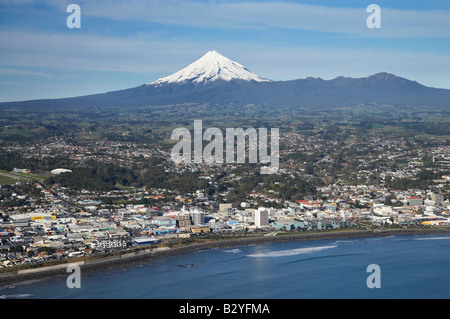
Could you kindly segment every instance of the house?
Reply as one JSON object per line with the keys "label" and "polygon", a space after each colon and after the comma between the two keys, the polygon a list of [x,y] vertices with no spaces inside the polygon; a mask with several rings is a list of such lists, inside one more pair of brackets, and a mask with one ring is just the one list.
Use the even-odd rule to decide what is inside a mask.
{"label": "house", "polygon": [[296,203],[301,207],[307,208],[309,209],[313,209],[321,207],[322,203],[318,202],[319,201],[305,200],[297,200]]}

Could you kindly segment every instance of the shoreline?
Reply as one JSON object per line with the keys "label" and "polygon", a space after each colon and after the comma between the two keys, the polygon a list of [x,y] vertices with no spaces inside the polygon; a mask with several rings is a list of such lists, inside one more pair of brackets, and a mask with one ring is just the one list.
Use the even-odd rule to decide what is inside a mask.
{"label": "shoreline", "polygon": [[390,229],[378,231],[370,230],[348,230],[315,232],[310,234],[306,233],[281,235],[277,236],[265,236],[230,239],[215,240],[210,242],[187,244],[171,248],[151,248],[136,252],[126,253],[116,256],[101,258],[79,262],[67,263],[53,266],[14,271],[3,273],[0,274],[0,288],[4,288],[10,285],[33,280],[42,279],[46,279],[59,276],[69,276],[67,269],[68,265],[77,263],[80,267],[82,276],[109,270],[125,268],[136,266],[140,264],[146,264],[157,259],[195,252],[197,251],[220,248],[290,242],[301,241],[310,241],[340,238],[344,239],[348,238],[379,237],[398,235],[450,235],[450,229],[432,229]]}

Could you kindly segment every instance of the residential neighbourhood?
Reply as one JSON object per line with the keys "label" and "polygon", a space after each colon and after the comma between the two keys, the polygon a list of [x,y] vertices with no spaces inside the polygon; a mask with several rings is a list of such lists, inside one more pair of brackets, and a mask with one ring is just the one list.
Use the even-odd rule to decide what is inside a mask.
{"label": "residential neighbourhood", "polygon": [[[48,161],[66,159],[69,166],[49,166],[46,170],[19,166],[0,172],[9,182],[0,186],[1,240],[0,267],[9,267],[124,250],[145,245],[168,244],[188,238],[218,235],[230,236],[277,235],[287,232],[323,231],[345,229],[375,229],[385,227],[450,227],[450,183],[449,172],[450,148],[416,141],[408,141],[408,146],[402,137],[385,139],[376,134],[367,134],[365,143],[357,142],[350,137],[344,142],[330,140],[323,136],[285,133],[281,136],[283,145],[280,151],[280,170],[268,180],[253,180],[255,170],[243,168],[237,164],[200,164],[174,165],[170,160],[170,151],[155,145],[101,140],[81,145],[64,138],[50,138],[45,142],[28,145],[9,144],[2,147],[6,153],[19,153],[24,160]],[[62,177],[70,177],[82,168],[93,161],[101,166],[110,164],[123,169],[135,168],[149,160],[156,164],[140,170],[134,178],[138,180],[141,174],[165,174],[173,179],[171,188],[158,188],[153,185],[139,187],[127,185],[126,180],[104,189],[72,187],[61,185]],[[196,174],[189,191],[184,191],[177,179],[185,174]],[[96,182],[109,176],[94,177]],[[197,181],[204,187],[195,187]]]}
{"label": "residential neighbourhood", "polygon": [[[156,206],[138,205],[118,205],[114,208],[105,208],[103,203],[77,203],[86,199],[83,195],[75,202],[77,209],[61,202],[56,195],[50,193],[40,185],[35,184],[45,195],[45,204],[35,205],[33,209],[22,207],[12,207],[2,212],[1,234],[2,239],[0,267],[6,267],[89,255],[103,252],[122,250],[139,245],[148,245],[212,233],[219,234],[250,234],[256,232],[263,232],[274,235],[280,232],[307,231],[320,231],[353,228],[374,228],[386,226],[406,227],[411,226],[450,226],[450,201],[443,201],[443,195],[432,193],[387,192],[381,187],[338,185],[331,185],[318,190],[327,198],[321,199],[314,198],[282,203],[283,208],[265,207],[250,208],[247,201],[236,207],[231,204],[217,204],[213,201],[207,206],[195,199],[204,199],[203,194],[193,195],[191,204],[187,205],[181,200]],[[153,196],[149,192],[142,190],[135,193],[129,192],[128,196]],[[355,208],[351,205],[356,201],[369,203],[369,208]],[[395,205],[388,205],[379,199],[390,195],[395,201]],[[379,198],[371,199],[372,194],[378,194]]]}

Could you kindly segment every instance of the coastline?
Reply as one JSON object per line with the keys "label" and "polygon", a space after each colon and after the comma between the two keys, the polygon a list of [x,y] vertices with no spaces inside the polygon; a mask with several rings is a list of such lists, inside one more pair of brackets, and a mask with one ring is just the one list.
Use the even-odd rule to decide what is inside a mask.
{"label": "coastline", "polygon": [[[82,276],[104,271],[121,268],[126,268],[149,262],[161,258],[190,253],[198,251],[219,248],[224,248],[253,245],[301,241],[309,241],[340,238],[344,239],[348,238],[377,237],[381,237],[397,235],[450,235],[450,229],[444,228],[431,228],[429,229],[388,229],[379,231],[373,230],[350,230],[328,231],[310,233],[290,234],[275,236],[265,236],[215,240],[210,242],[187,244],[171,248],[151,248],[137,252],[125,253],[120,255],[79,262],[76,261],[72,262],[80,266]],[[9,285],[32,280],[43,279],[59,276],[68,276],[67,267],[71,262],[53,266],[8,272],[0,274],[0,289]]]}

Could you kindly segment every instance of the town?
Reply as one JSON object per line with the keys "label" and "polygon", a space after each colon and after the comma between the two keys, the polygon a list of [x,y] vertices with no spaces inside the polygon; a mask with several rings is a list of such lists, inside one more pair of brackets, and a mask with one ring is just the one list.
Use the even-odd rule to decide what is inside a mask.
{"label": "town", "polygon": [[[377,133],[365,135],[365,143],[350,134],[345,141],[327,139],[324,133],[312,135],[280,131],[280,168],[276,174],[263,176],[258,174],[259,166],[250,164],[206,163],[175,164],[170,159],[170,151],[166,148],[124,141],[93,140],[88,144],[72,143],[70,138],[52,137],[32,145],[11,143],[2,146],[3,152],[13,159],[8,168],[1,171],[0,205],[1,225],[0,267],[10,269],[114,252],[122,252],[139,247],[163,245],[168,247],[196,239],[224,238],[238,236],[280,236],[293,233],[335,231],[346,229],[425,228],[450,226],[450,177],[448,173],[450,154],[450,147],[413,140],[406,141],[403,137],[385,139]],[[15,167],[14,154],[19,154],[23,163],[38,158],[42,166]],[[90,167],[98,164],[101,168],[111,164],[121,170],[105,172],[109,177]],[[89,171],[94,174],[95,182],[83,184],[89,177]],[[95,183],[118,175],[113,182]],[[166,183],[157,182],[162,173]],[[8,167],[8,160],[4,156],[3,164]],[[52,166],[64,163],[68,166]]]}

